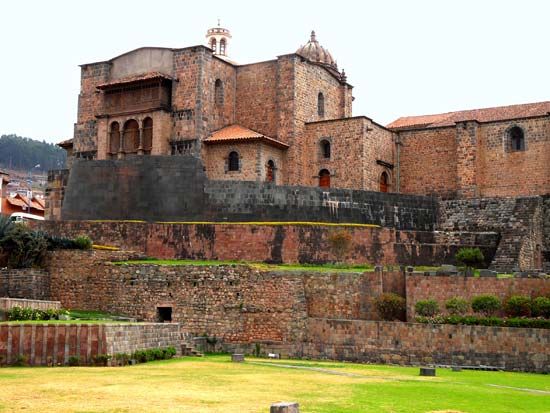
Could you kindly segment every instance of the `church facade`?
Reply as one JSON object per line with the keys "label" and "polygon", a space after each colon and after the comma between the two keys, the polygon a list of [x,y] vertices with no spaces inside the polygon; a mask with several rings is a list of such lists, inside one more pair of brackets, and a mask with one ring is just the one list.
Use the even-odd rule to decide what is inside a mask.
{"label": "church facade", "polygon": [[533,195],[550,193],[550,172],[547,167],[550,161],[550,102],[537,103],[424,116],[403,117],[384,127],[367,117],[352,115],[352,87],[330,53],[320,45],[313,31],[308,42],[295,52],[268,61],[239,65],[227,58],[231,34],[227,29],[216,27],[207,31],[206,44],[178,49],[143,47],[106,61],[82,65],[77,121],[73,139],[59,144],[69,151],[70,159],[123,159],[130,156],[191,155],[201,158],[208,179],[272,182],[276,185],[302,185],[430,195],[448,198]]}

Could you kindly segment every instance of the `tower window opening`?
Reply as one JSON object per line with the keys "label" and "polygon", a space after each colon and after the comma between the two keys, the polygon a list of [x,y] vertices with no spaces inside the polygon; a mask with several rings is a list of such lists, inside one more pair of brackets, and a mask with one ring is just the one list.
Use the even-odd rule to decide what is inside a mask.
{"label": "tower window opening", "polygon": [[217,51],[217,42],[215,38],[212,38],[211,41],[210,46],[214,53],[218,52]]}
{"label": "tower window opening", "polygon": [[220,79],[216,79],[215,84],[215,94],[214,92],[215,98],[215,102],[216,106],[222,106],[224,103],[224,94],[223,83]]}
{"label": "tower window opening", "polygon": [[229,153],[228,160],[228,170],[231,171],[239,171],[240,162],[238,153],[234,151],[233,151]]}
{"label": "tower window opening", "polygon": [[326,159],[330,159],[331,157],[331,145],[329,141],[327,140],[322,140],[321,143],[321,149],[322,157]]}
{"label": "tower window opening", "polygon": [[225,55],[226,49],[226,42],[225,38],[222,38],[220,41],[220,52],[219,50],[220,55]]}
{"label": "tower window opening", "polygon": [[318,95],[318,116],[323,117],[325,116],[325,104],[324,97],[323,93],[320,92]]}

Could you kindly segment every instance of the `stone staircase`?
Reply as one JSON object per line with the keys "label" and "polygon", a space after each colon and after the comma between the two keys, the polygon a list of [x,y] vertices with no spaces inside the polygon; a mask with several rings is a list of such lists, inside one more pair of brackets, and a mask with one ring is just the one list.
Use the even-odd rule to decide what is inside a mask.
{"label": "stone staircase", "polygon": [[197,350],[193,344],[193,335],[189,333],[183,332],[181,334],[181,355],[183,356],[187,356],[202,357],[205,355],[204,354]]}

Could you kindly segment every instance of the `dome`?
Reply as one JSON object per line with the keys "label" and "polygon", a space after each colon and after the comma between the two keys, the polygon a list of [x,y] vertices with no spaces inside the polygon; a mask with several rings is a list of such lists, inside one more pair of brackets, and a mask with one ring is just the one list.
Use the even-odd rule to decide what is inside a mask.
{"label": "dome", "polygon": [[304,57],[313,62],[319,63],[337,71],[337,64],[332,56],[329,51],[322,47],[316,39],[315,31],[312,31],[310,41],[306,44],[300,47],[295,53]]}

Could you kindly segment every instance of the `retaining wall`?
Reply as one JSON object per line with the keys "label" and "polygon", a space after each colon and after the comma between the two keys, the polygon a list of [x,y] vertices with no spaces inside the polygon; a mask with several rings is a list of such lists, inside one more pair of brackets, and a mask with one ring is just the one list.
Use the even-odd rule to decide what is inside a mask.
{"label": "retaining wall", "polygon": [[92,364],[95,356],[103,354],[130,353],[135,350],[153,348],[174,346],[181,355],[182,338],[179,324],[129,324],[125,325],[117,324],[0,324],[0,365],[11,364],[15,362],[19,356],[24,356],[29,364],[33,366],[51,366],[68,364],[70,357],[78,357],[81,364]]}
{"label": "retaining wall", "polygon": [[507,278],[485,277],[445,276],[428,276],[413,273],[406,276],[407,317],[410,322],[415,318],[415,305],[419,300],[434,299],[438,301],[441,312],[445,312],[445,301],[454,297],[461,297],[469,301],[475,296],[486,294],[494,295],[503,300],[513,295],[523,295],[531,297],[550,296],[550,278]]}
{"label": "retaining wall", "polygon": [[50,296],[50,278],[48,272],[38,269],[0,269],[0,297],[21,298],[40,300],[48,300]]}

